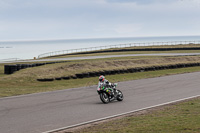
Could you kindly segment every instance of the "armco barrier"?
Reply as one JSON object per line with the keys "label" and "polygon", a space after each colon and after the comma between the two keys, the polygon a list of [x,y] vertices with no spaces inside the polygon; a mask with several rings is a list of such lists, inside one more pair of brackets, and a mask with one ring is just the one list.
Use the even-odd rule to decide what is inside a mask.
{"label": "armco barrier", "polygon": [[71,79],[77,79],[77,77],[75,76],[70,76]]}
{"label": "armco barrier", "polygon": [[21,68],[21,64],[17,64],[17,70],[18,72]]}
{"label": "armco barrier", "polygon": [[56,80],[61,80],[63,78],[59,77],[57,78],[54,79]]}
{"label": "armco barrier", "polygon": [[89,72],[90,77],[95,77],[96,75],[96,73],[94,72]]}
{"label": "armco barrier", "polygon": [[112,73],[108,70],[106,70],[105,73],[105,75],[110,75]]}
{"label": "armco barrier", "polygon": [[140,69],[138,68],[133,68],[134,72],[140,72]]}
{"label": "armco barrier", "polygon": [[[138,49],[134,48],[136,49],[127,49],[113,50],[114,49],[110,50],[106,50],[96,51],[91,51],[76,53],[71,53],[58,55],[54,55],[46,56],[47,57],[56,57],[66,55],[73,55],[88,54],[102,53],[113,52],[122,52],[137,51],[167,51],[182,50],[200,50],[200,48],[198,47],[194,47],[192,48],[152,48]],[[43,58],[42,56],[40,57],[40,56],[37,58]]]}
{"label": "armco barrier", "polygon": [[15,73],[13,72],[17,71],[17,65],[12,65],[10,66],[11,68],[11,73]]}
{"label": "armco barrier", "polygon": [[4,74],[11,74],[10,67],[10,65],[4,65]]}
{"label": "armco barrier", "polygon": [[84,75],[82,74],[76,74],[76,77],[79,78],[84,78]]}
{"label": "armco barrier", "polygon": [[27,68],[40,66],[48,64],[62,63],[69,62],[67,61],[62,61],[58,62],[54,62],[42,63],[26,64],[22,64],[10,65],[4,65],[4,74],[11,74],[15,72],[16,71],[18,71],[22,69],[26,69]]}
{"label": "armco barrier", "polygon": [[42,79],[38,79],[36,80],[44,82],[47,81],[54,81],[54,78],[44,78]]}
{"label": "armco barrier", "polygon": [[96,77],[97,76],[100,76],[101,75],[99,71],[95,72]]}
{"label": "armco barrier", "polygon": [[119,70],[119,73],[123,74],[124,72],[123,68],[122,70]]}
{"label": "armco barrier", "polygon": [[[136,43],[120,44],[114,45],[110,45],[95,47],[86,48],[74,49],[58,51],[51,52],[42,54],[38,56],[38,58],[51,57],[67,55],[71,55],[86,54],[98,53],[109,52],[114,52],[131,51],[158,51],[175,50],[200,50],[200,48],[198,47],[184,47],[185,46],[183,45],[190,44],[200,44],[200,41],[174,41],[172,42],[152,42]],[[163,45],[182,45],[183,47],[175,48],[141,48],[136,48],[139,46],[161,46]],[[131,48],[132,47],[134,48]]]}
{"label": "armco barrier", "polygon": [[65,77],[61,77],[61,79],[68,80],[71,78],[68,76]]}
{"label": "armco barrier", "polygon": [[[89,74],[90,73],[82,73],[84,78],[86,78],[90,77]],[[78,77],[77,76],[77,78],[78,78]]]}
{"label": "armco barrier", "polygon": [[129,74],[130,73],[133,73],[133,69],[128,69]]}
{"label": "armco barrier", "polygon": [[[127,73],[132,73],[148,71],[162,70],[167,69],[174,69],[188,67],[200,66],[200,63],[181,63],[181,64],[165,65],[158,66],[142,67],[132,68],[116,70],[110,70],[94,72],[82,73],[77,74],[74,76],[72,76],[68,77],[70,76],[65,77],[55,78],[55,80],[59,80],[63,79],[67,80],[72,79],[82,78],[95,77],[102,75],[111,75]],[[36,79],[39,81],[54,81],[51,79]]]}
{"label": "armco barrier", "polygon": [[4,74],[11,74],[22,69],[24,69],[37,66],[45,65],[45,63],[38,63],[36,64],[23,64],[9,65],[4,65]]}
{"label": "armco barrier", "polygon": [[101,75],[105,75],[105,71],[99,71],[99,77]]}
{"label": "armco barrier", "polygon": [[129,73],[129,72],[126,68],[124,71],[125,73]]}
{"label": "armco barrier", "polygon": [[21,64],[21,69],[23,69],[27,68],[27,64]]}

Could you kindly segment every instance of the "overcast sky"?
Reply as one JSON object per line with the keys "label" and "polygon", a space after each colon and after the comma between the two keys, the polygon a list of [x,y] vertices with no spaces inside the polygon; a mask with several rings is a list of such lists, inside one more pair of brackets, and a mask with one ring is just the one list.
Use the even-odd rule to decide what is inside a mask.
{"label": "overcast sky", "polygon": [[0,41],[7,40],[32,40],[65,39],[92,38],[128,37],[164,36],[200,35],[200,0],[0,0]]}

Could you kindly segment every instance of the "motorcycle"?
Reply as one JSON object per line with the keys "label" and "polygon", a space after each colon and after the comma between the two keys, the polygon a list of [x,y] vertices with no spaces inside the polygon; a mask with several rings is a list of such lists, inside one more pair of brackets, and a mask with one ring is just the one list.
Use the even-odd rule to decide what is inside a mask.
{"label": "motorcycle", "polygon": [[123,99],[123,95],[121,91],[116,89],[117,83],[114,83],[114,84],[111,90],[110,88],[104,86],[103,84],[100,84],[97,89],[97,91],[100,97],[101,101],[105,104],[109,103],[110,102],[115,100],[122,101]]}

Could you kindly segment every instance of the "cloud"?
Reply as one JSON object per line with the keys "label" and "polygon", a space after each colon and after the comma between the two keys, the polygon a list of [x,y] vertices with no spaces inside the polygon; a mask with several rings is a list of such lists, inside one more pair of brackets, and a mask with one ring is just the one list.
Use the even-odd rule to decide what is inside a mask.
{"label": "cloud", "polygon": [[198,26],[195,22],[200,22],[200,10],[197,0],[70,0],[5,0],[0,0],[0,32],[1,30],[0,40],[12,38],[26,39],[59,38],[86,38],[99,37],[132,36],[138,35],[142,36],[155,35],[169,34],[198,34],[199,32],[194,29]]}
{"label": "cloud", "polygon": [[94,27],[93,29],[93,33],[102,33],[103,35],[107,35],[109,38],[112,34],[113,35],[116,37],[129,37],[137,35],[139,31],[140,32],[141,31],[143,27],[142,28],[142,24],[132,23],[128,23],[120,24],[122,23],[114,24],[116,23],[111,23],[109,24],[99,25],[95,27],[96,26],[92,26]]}
{"label": "cloud", "polygon": [[119,24],[121,25],[117,25],[114,27],[114,31],[118,33],[119,34],[131,34],[140,30],[141,30],[141,24]]}

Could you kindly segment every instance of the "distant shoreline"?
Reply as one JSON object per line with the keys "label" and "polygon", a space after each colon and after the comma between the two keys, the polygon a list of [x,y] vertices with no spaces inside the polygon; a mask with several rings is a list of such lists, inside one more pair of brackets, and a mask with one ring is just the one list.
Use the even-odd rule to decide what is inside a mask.
{"label": "distant shoreline", "polygon": [[14,48],[12,47],[0,47],[1,48]]}
{"label": "distant shoreline", "polygon": [[169,36],[135,36],[119,37],[101,37],[97,38],[99,37],[95,38],[63,38],[47,39],[23,39],[19,40],[21,39],[11,40],[0,40],[0,43],[21,43],[36,42],[34,43],[41,42],[52,42],[67,41],[80,41],[95,40],[102,40],[117,39],[139,39],[150,38],[148,39],[153,38],[172,38],[187,37],[200,37],[200,35],[179,35],[173,36],[167,35]]}

